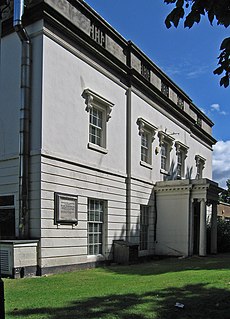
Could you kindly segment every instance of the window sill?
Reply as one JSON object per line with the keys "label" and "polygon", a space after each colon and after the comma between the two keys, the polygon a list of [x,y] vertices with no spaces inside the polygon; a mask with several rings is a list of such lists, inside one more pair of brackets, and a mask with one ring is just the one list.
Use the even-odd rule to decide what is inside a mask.
{"label": "window sill", "polygon": [[151,169],[153,168],[152,165],[143,161],[140,161],[140,165],[146,167],[146,168]]}
{"label": "window sill", "polygon": [[170,175],[169,172],[163,169],[160,169],[160,173],[168,176]]}
{"label": "window sill", "polygon": [[105,259],[105,257],[101,254],[97,254],[99,255],[87,255],[87,261],[89,262],[104,261]]}
{"label": "window sill", "polygon": [[100,146],[89,142],[88,144],[88,148],[99,152],[105,154],[109,153],[108,152],[108,150]]}

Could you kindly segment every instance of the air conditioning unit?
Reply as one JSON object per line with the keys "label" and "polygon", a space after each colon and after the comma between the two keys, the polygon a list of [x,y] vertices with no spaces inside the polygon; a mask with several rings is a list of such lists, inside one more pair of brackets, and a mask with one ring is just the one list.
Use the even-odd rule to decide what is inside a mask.
{"label": "air conditioning unit", "polygon": [[38,246],[39,240],[0,240],[0,267],[1,275],[10,277],[14,278],[18,278],[36,275],[38,270]]}
{"label": "air conditioning unit", "polygon": [[12,253],[12,247],[7,246],[3,245],[0,245],[0,271],[2,275],[12,275],[12,262],[13,258]]}

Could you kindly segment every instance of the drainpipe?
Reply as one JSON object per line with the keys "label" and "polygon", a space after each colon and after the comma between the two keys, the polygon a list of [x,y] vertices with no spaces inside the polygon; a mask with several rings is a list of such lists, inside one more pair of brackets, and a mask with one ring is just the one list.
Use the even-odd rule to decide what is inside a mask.
{"label": "drainpipe", "polygon": [[29,239],[29,159],[30,145],[30,111],[31,89],[31,41],[22,23],[22,17],[24,9],[24,0],[14,0],[14,12],[13,25],[16,32],[17,33],[22,44],[21,63],[21,96],[20,119],[19,146],[19,235],[20,239]]}
{"label": "drainpipe", "polygon": [[127,98],[127,137],[126,142],[127,148],[126,153],[127,151],[126,168],[127,172],[126,183],[126,240],[130,242],[131,232],[131,88],[129,87],[126,92]]}
{"label": "drainpipe", "polygon": [[127,84],[128,88],[126,92],[127,105],[126,114],[127,118],[126,119],[126,175],[127,173],[126,180],[126,240],[129,241],[131,240],[131,189],[132,187],[131,182],[132,170],[131,163],[132,155],[131,157],[132,149],[132,135],[131,131],[132,125],[132,107],[131,98],[132,94],[131,71],[131,58],[132,42],[128,40],[127,55],[127,59],[126,63],[129,69],[128,68],[127,75]]}

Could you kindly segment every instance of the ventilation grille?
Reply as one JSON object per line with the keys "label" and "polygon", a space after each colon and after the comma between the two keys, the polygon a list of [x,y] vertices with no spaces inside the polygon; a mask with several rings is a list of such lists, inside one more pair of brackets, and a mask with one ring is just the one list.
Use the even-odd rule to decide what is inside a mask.
{"label": "ventilation grille", "polygon": [[2,274],[11,274],[11,266],[10,257],[11,253],[10,255],[10,251],[9,249],[1,248],[0,251],[0,267],[1,265],[0,269]]}

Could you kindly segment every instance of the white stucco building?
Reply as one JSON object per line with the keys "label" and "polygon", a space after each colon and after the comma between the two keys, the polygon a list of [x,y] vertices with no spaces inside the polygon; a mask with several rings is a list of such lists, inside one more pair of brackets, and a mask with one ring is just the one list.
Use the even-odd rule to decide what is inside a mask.
{"label": "white stucco building", "polygon": [[2,272],[16,277],[31,274],[42,274],[88,266],[114,258],[114,240],[122,240],[138,245],[138,256],[166,255],[185,256],[196,254],[203,256],[207,254],[206,235],[206,216],[208,206],[212,216],[212,235],[211,252],[216,254],[216,211],[219,188],[212,180],[212,147],[216,140],[212,136],[212,122],[177,85],[130,41],[126,40],[82,0],[32,0],[26,6],[22,22],[16,19],[12,22],[12,6],[3,13],[1,47],[0,100],[0,224]]}

